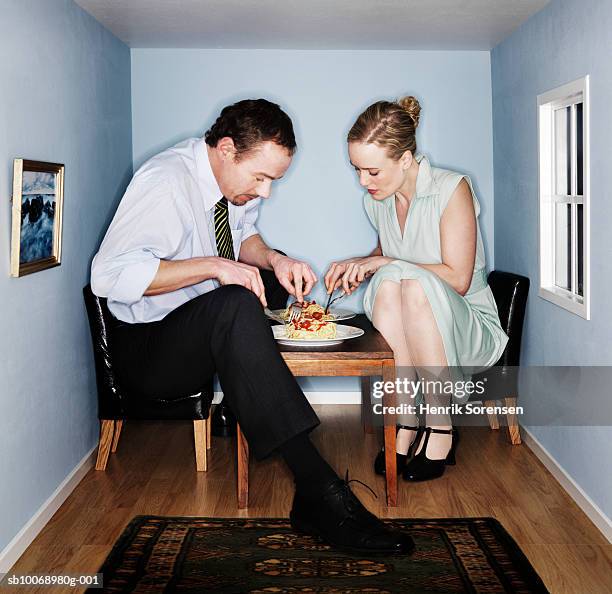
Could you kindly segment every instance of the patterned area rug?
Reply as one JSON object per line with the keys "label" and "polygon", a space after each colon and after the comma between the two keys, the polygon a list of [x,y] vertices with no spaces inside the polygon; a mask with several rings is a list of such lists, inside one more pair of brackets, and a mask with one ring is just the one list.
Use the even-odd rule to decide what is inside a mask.
{"label": "patterned area rug", "polygon": [[388,524],[409,532],[415,540],[417,550],[409,557],[373,557],[348,555],[335,550],[316,539],[294,533],[286,519],[233,519],[139,516],[132,520],[115,545],[100,571],[104,574],[104,592],[265,593],[351,594],[414,593],[442,594],[459,593],[547,593],[546,588],[517,545],[501,525],[493,518],[387,520]]}

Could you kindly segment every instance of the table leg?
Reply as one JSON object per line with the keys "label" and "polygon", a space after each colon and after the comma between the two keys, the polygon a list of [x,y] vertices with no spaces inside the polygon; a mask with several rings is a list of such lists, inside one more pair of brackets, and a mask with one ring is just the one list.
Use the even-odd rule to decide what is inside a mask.
{"label": "table leg", "polygon": [[[397,506],[398,500],[397,468],[396,461],[396,414],[384,414],[384,436],[386,475],[387,505],[391,507]],[[383,362],[383,382],[395,382],[396,377],[394,360]],[[395,393],[383,394],[383,407],[395,407]]]}
{"label": "table leg", "polygon": [[239,424],[237,422],[237,454],[238,458],[237,471],[237,484],[238,506],[239,509],[243,509],[248,507],[249,473],[249,450],[248,443],[242,432]]}

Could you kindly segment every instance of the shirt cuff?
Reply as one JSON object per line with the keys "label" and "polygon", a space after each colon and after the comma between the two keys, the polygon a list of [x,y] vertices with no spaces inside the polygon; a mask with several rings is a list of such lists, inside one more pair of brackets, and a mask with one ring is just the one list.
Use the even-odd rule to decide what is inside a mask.
{"label": "shirt cuff", "polygon": [[156,258],[152,258],[147,260],[126,266],[122,270],[108,297],[111,300],[130,305],[135,303],[142,299],[144,293],[149,286],[156,275],[160,264],[160,259]]}

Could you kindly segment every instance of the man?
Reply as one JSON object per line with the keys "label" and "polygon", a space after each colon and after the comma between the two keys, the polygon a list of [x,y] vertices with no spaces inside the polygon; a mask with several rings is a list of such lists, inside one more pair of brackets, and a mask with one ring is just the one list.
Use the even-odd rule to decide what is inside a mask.
{"label": "man", "polygon": [[300,302],[317,280],[309,265],[269,249],[254,227],[261,198],[270,196],[272,182],[284,176],[296,147],[291,119],[275,104],[262,99],[241,101],[225,108],[203,139],[189,139],[153,157],[138,170],[127,189],[92,265],[92,288],[95,294],[108,298],[108,308],[120,322],[114,333],[114,360],[123,383],[140,394],[161,397],[197,392],[217,373],[224,393],[257,459],[279,452],[295,477],[296,491],[290,517],[294,528],[321,537],[337,547],[362,553],[408,553],[414,546],[409,536],[390,529],[368,512],[312,445],[308,433],[320,422],[279,353],[262,307],[267,301],[259,269],[272,270],[281,285]]}

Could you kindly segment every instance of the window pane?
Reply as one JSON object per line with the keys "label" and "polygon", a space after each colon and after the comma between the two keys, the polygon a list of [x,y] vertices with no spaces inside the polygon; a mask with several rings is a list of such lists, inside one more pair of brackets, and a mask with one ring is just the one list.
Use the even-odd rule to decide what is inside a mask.
{"label": "window pane", "polygon": [[567,195],[571,194],[571,175],[570,171],[571,161],[570,157],[571,153],[570,147],[571,137],[571,109],[568,105],[568,107],[555,110],[555,162],[556,174],[555,193],[559,195]]}
{"label": "window pane", "polygon": [[564,289],[571,290],[571,204],[555,204],[555,285]]}
{"label": "window pane", "polygon": [[576,231],[577,239],[577,291],[580,296],[583,296],[583,204],[577,204],[577,227]]}
{"label": "window pane", "polygon": [[576,106],[576,143],[577,167],[576,171],[577,191],[578,196],[583,194],[583,103],[578,103]]}

